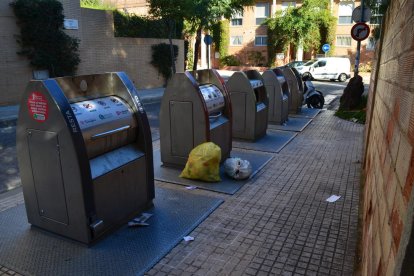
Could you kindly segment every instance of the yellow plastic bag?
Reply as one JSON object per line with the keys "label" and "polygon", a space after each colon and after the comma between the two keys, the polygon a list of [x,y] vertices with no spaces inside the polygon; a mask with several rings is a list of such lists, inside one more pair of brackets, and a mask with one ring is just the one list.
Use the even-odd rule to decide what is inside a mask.
{"label": "yellow plastic bag", "polygon": [[197,146],[190,152],[188,160],[184,169],[180,175],[183,178],[196,179],[209,182],[216,182],[221,181],[219,173],[219,166],[221,158],[221,151],[220,147],[215,144],[211,142],[207,142]]}

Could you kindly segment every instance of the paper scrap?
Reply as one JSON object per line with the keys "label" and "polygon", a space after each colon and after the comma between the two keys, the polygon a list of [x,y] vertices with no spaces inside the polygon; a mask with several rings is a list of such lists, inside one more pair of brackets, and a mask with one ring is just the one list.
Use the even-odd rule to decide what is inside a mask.
{"label": "paper scrap", "polygon": [[198,188],[195,186],[188,186],[186,187],[185,188],[185,189],[189,190],[193,190]]}
{"label": "paper scrap", "polygon": [[142,213],[140,217],[135,218],[132,220],[136,223],[145,223],[151,216],[152,218],[152,214],[148,213]]}
{"label": "paper scrap", "polygon": [[144,222],[138,222],[130,221],[129,223],[128,221],[128,226],[131,227],[145,226],[149,226],[149,224]]}
{"label": "paper scrap", "polygon": [[184,239],[184,241],[188,242],[189,241],[193,241],[194,239],[195,238],[190,236],[186,236],[182,239]]}
{"label": "paper scrap", "polygon": [[340,198],[342,197],[337,195],[334,195],[330,196],[330,197],[326,199],[326,201],[331,202],[331,203],[336,201]]}
{"label": "paper scrap", "polygon": [[147,213],[142,213],[140,217],[134,218],[132,221],[128,222],[128,226],[131,227],[145,226],[149,226],[149,224],[145,222],[149,219],[149,218],[153,216],[153,214]]}

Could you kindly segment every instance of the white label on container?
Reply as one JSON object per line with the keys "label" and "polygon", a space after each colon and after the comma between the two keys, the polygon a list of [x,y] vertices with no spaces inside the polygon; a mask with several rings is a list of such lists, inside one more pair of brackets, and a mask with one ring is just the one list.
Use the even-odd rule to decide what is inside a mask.
{"label": "white label on container", "polygon": [[129,117],[132,112],[128,106],[124,101],[119,98],[114,96],[106,97],[91,100],[83,101],[71,104],[72,109],[75,115],[81,129],[85,129],[116,120]]}

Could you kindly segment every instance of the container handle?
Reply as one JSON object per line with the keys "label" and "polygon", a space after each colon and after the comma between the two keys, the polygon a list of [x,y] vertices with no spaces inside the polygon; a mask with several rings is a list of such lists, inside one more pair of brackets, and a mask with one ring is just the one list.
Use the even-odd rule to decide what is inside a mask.
{"label": "container handle", "polygon": [[218,112],[218,113],[213,115],[209,115],[209,118],[210,122],[216,122],[214,121],[218,120],[219,117],[222,116],[222,112]]}
{"label": "container handle", "polygon": [[130,125],[127,125],[125,126],[111,130],[104,132],[96,134],[91,137],[91,140],[94,140],[108,136],[113,134],[127,130],[130,128]]}

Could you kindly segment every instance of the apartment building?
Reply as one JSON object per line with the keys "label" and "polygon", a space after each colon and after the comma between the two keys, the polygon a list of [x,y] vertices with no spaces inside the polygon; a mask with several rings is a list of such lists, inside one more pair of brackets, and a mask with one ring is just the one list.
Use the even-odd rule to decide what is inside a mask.
{"label": "apartment building", "polygon": [[[244,13],[235,15],[230,21],[229,33],[230,41],[228,54],[237,56],[242,63],[248,65],[252,65],[257,62],[257,57],[261,54],[263,62],[254,65],[267,64],[267,27],[261,24],[264,20],[274,15],[276,11],[287,9],[290,6],[294,7],[302,5],[302,0],[297,1],[287,0],[269,0],[267,1],[257,1],[254,6],[245,7]],[[337,19],[335,44],[333,56],[347,56],[354,60],[357,46],[357,42],[351,38],[351,29],[354,24],[351,17],[353,9],[360,5],[360,1],[344,0],[331,0],[331,12]],[[374,47],[374,41],[371,36],[370,38],[362,42],[361,62],[366,62],[372,59]],[[277,53],[276,59],[278,65],[284,64],[296,58],[296,53],[292,49],[284,53]],[[315,56],[315,53],[304,53],[303,59],[309,59]]]}
{"label": "apartment building", "polygon": [[[301,5],[303,0],[259,0],[252,6],[245,6],[243,13],[237,14],[230,20],[229,35],[230,38],[228,52],[229,55],[234,55],[245,65],[267,65],[268,56],[267,47],[267,27],[261,24],[268,18],[274,15],[276,11],[287,9],[289,7],[296,7]],[[350,57],[352,63],[355,59],[357,42],[351,38],[351,28],[355,24],[352,20],[352,11],[360,5],[360,0],[331,0],[331,14],[337,18],[336,32],[332,56],[345,56]],[[145,0],[107,0],[119,9],[139,15],[148,15],[148,2]],[[361,63],[366,63],[372,59],[374,50],[374,39],[370,37],[366,40],[362,41],[361,54]],[[290,50],[284,53],[276,53],[276,64],[281,65],[297,59],[296,49],[291,48]],[[208,53],[206,45],[202,42],[199,63],[199,68],[207,68]],[[214,68],[220,65],[218,53],[210,53],[211,64]],[[303,53],[303,60],[307,60],[315,57],[317,53],[309,52]],[[371,21],[375,24],[378,20],[374,14]],[[370,25],[372,29],[376,25]]]}

